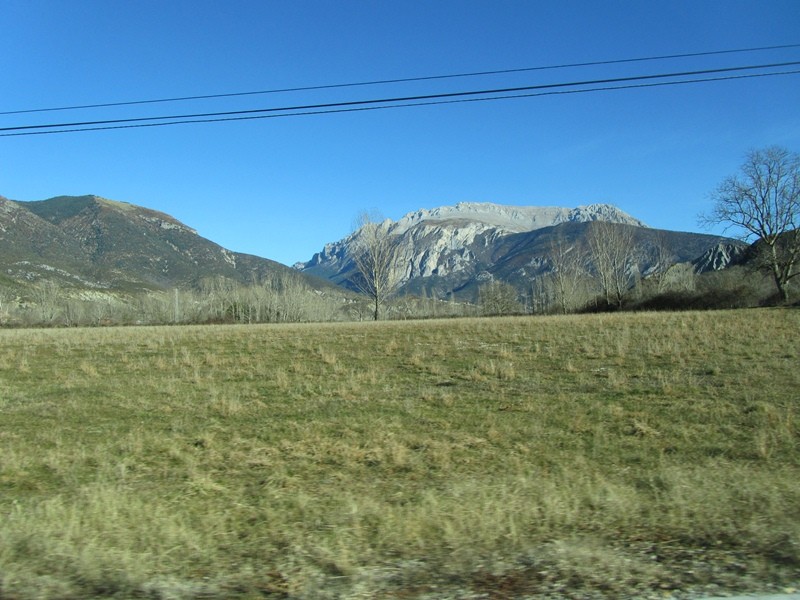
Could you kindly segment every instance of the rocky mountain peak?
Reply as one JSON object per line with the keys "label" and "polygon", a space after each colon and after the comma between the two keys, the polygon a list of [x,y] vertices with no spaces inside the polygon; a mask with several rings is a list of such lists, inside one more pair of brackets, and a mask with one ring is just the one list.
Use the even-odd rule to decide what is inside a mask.
{"label": "rocky mountain peak", "polygon": [[421,223],[466,222],[483,225],[482,229],[494,228],[510,232],[525,232],[566,222],[581,222],[602,220],[641,226],[645,224],[617,208],[607,204],[593,204],[571,208],[548,206],[525,206],[503,205],[485,202],[460,202],[455,205],[439,207],[432,209],[422,209],[406,214],[390,227],[393,233],[399,234]]}
{"label": "rocky mountain peak", "polygon": [[[469,270],[484,259],[476,260],[477,256],[485,253],[499,239],[505,236],[533,231],[569,222],[580,223],[599,220],[645,227],[644,223],[611,205],[605,204],[591,204],[574,208],[506,205],[483,202],[460,202],[454,205],[409,212],[397,221],[387,219],[380,225],[398,238],[400,247],[401,280],[406,282],[418,277],[445,276]],[[354,267],[348,250],[360,233],[356,231],[344,239],[328,244],[308,262],[294,265],[300,270],[340,283],[347,280]]]}

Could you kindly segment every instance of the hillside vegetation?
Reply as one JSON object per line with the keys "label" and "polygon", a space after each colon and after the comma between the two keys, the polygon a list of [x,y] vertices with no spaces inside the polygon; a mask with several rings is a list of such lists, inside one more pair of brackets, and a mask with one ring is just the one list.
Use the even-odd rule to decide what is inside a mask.
{"label": "hillside vegetation", "polygon": [[800,368],[800,311],[793,308],[716,312],[654,313],[313,325],[194,326],[0,331],[0,598],[379,598],[662,597],[676,590],[711,594],[729,590],[777,589],[800,582]]}
{"label": "hillside vegetation", "polygon": [[[196,289],[203,282],[222,278],[231,283],[244,284],[278,277],[297,276],[295,271],[274,261],[228,250],[201,236],[193,229],[168,214],[140,206],[94,196],[63,196],[35,202],[16,202],[0,196],[0,270],[13,282],[12,291],[27,300],[30,294],[26,289],[30,283],[50,282],[62,289],[62,298],[80,297],[81,292],[104,292],[106,296],[133,295],[142,296],[152,292]],[[310,287],[326,287],[311,278],[298,277]]]}

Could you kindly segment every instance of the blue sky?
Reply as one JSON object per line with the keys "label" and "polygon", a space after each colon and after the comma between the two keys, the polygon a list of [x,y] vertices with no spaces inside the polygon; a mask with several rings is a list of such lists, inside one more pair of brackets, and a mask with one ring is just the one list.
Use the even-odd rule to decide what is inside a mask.
{"label": "blue sky", "polygon": [[[409,211],[469,201],[522,205],[574,206],[598,202],[612,203],[654,227],[698,232],[697,214],[708,207],[708,194],[723,178],[736,172],[747,150],[777,144],[800,152],[800,75],[686,85],[263,120],[0,138],[0,195],[17,200],[39,200],[59,195],[93,194],[165,211],[224,247],[289,263],[308,259],[325,244],[347,235],[359,210],[374,208],[395,220]],[[800,3],[796,0],[656,1],[330,1],[0,0],[0,112],[39,108],[346,83],[800,43]],[[171,103],[0,116],[0,127],[45,123],[223,111],[521,86],[800,60],[800,48],[771,51],[453,79]]]}

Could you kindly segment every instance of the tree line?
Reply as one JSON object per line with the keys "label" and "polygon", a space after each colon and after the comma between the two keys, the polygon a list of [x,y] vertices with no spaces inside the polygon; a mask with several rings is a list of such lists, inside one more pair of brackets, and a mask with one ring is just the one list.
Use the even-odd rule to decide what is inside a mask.
{"label": "tree line", "polygon": [[275,323],[315,321],[331,321],[343,318],[347,302],[343,295],[313,289],[298,275],[290,273],[276,273],[245,285],[222,277],[206,278],[191,288],[128,293],[112,292],[105,290],[80,290],[59,284],[50,280],[42,280],[15,294],[0,291],[0,324],[27,326],[50,326],[230,323]]}

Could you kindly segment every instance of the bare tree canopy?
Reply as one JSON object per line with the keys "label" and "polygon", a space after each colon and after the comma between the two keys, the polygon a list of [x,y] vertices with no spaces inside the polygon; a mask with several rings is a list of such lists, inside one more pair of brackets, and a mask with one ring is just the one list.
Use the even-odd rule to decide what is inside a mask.
{"label": "bare tree canopy", "polygon": [[489,316],[496,316],[518,314],[523,313],[523,308],[518,299],[518,291],[512,285],[499,281],[493,280],[480,286],[479,291],[479,301],[483,314]]}
{"label": "bare tree canopy", "polygon": [[726,178],[711,195],[714,205],[711,212],[700,217],[701,223],[707,226],[721,224],[738,230],[742,239],[761,242],[760,260],[763,266],[772,276],[778,290],[785,301],[789,298],[789,281],[799,273],[795,268],[800,252],[800,156],[781,147],[774,146],[761,150],[754,150],[748,153],[739,174]]}
{"label": "bare tree canopy", "polygon": [[353,240],[349,250],[357,270],[357,274],[352,280],[358,289],[372,300],[374,309],[373,316],[376,321],[380,318],[380,308],[395,291],[399,282],[399,273],[397,268],[398,256],[398,247],[396,237],[389,232],[388,228],[377,215],[362,211],[356,220]]}
{"label": "bare tree canopy", "polygon": [[571,244],[560,234],[551,240],[550,253],[548,259],[550,267],[549,279],[552,283],[556,298],[562,313],[566,314],[576,306],[578,297],[586,284],[585,280],[588,275],[587,268],[587,259],[586,252],[576,243]]}
{"label": "bare tree canopy", "polygon": [[635,247],[634,227],[605,221],[597,221],[592,223],[587,236],[594,270],[597,274],[608,306],[622,307],[625,294],[639,274],[640,250]]}

